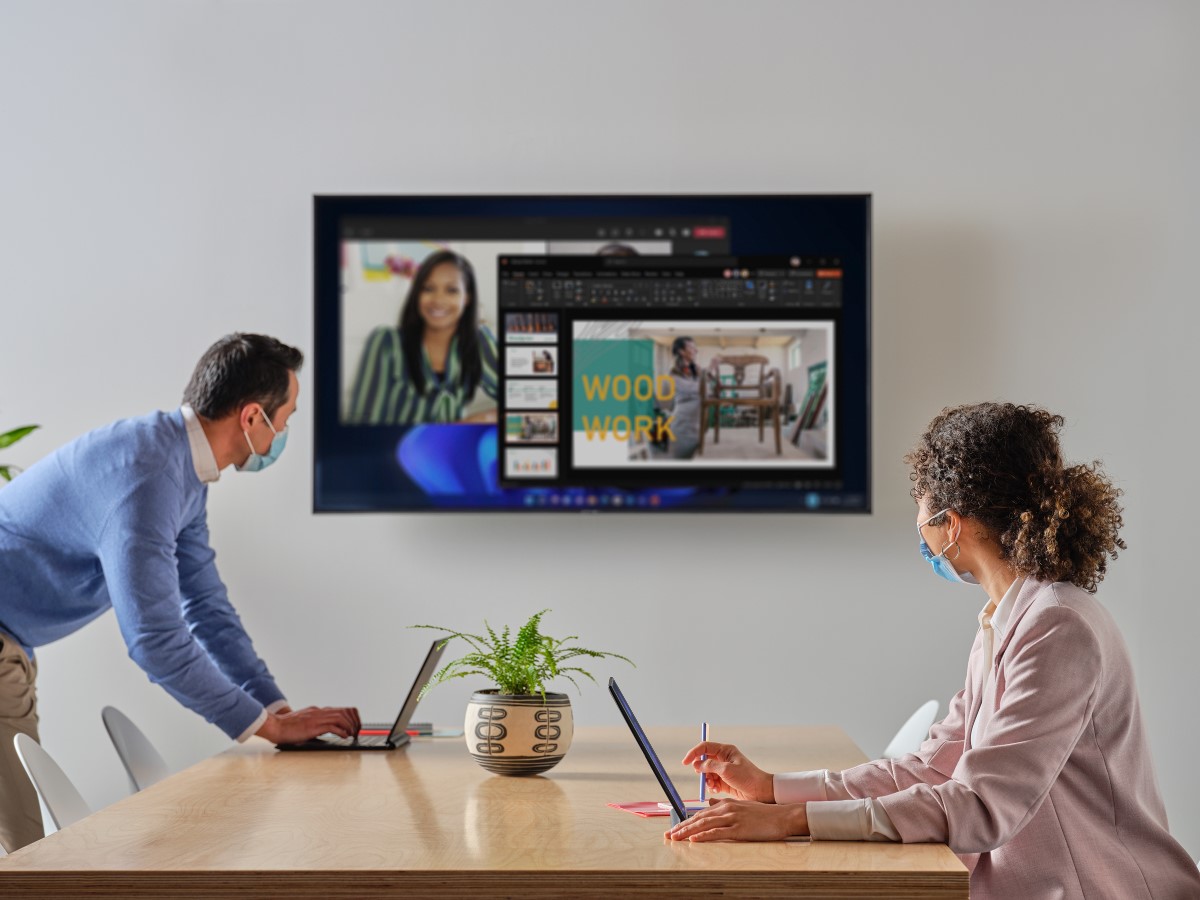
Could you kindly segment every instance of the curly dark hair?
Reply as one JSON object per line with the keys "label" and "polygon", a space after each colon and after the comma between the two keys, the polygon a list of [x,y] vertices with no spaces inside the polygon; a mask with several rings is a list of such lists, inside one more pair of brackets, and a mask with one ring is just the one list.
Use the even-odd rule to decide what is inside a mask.
{"label": "curly dark hair", "polygon": [[1034,406],[990,402],[943,409],[903,460],[911,466],[912,497],[919,502],[924,497],[930,511],[950,509],[981,524],[1000,546],[1002,558],[1019,574],[1047,581],[1067,581],[1094,593],[1106,572],[1108,558],[1127,546],[1118,534],[1123,522],[1118,497],[1122,494],[1101,471],[1101,462],[1064,467],[1058,437],[1065,418]]}

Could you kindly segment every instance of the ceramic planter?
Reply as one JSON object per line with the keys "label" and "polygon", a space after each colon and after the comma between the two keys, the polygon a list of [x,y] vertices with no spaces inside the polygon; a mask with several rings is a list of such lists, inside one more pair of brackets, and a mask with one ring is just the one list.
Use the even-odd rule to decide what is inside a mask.
{"label": "ceramic planter", "polygon": [[469,753],[483,768],[494,773],[508,775],[531,775],[546,771],[558,763],[569,749],[573,734],[573,718],[569,698],[566,694],[554,693],[523,695],[504,695],[493,689],[474,693],[468,703],[464,723],[464,735]]}

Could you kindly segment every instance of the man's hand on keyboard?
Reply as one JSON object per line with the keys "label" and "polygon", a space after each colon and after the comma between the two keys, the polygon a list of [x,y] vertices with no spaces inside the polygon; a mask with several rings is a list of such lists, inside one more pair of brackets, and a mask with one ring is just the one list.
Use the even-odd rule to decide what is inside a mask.
{"label": "man's hand on keyboard", "polygon": [[357,709],[350,707],[309,707],[295,711],[268,713],[267,719],[256,734],[275,744],[299,743],[325,733],[331,733],[348,738],[356,735],[361,727],[361,720]]}

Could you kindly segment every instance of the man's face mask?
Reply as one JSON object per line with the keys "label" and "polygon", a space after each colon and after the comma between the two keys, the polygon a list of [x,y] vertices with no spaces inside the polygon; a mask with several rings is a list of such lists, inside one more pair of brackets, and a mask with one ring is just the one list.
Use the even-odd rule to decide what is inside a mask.
{"label": "man's face mask", "polygon": [[288,427],[277,432],[264,409],[262,412],[264,420],[274,435],[272,442],[266,454],[260,454],[255,451],[247,431],[243,430],[244,435],[251,450],[251,454],[244,463],[235,467],[237,471],[250,472],[255,472],[263,470],[275,462],[283,452],[287,442]]}

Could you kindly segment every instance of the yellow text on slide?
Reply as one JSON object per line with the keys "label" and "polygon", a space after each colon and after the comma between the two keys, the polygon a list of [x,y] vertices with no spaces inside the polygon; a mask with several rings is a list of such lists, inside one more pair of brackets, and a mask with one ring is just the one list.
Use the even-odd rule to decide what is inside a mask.
{"label": "yellow text on slide", "polygon": [[613,399],[622,402],[629,400],[631,396],[643,401],[654,399],[669,401],[675,397],[675,381],[670,375],[660,375],[656,378],[643,374],[631,379],[628,375],[620,374],[614,376],[605,374],[602,378],[598,376],[581,376],[586,400],[591,401],[606,401],[611,394]]}
{"label": "yellow text on slide", "polygon": [[627,416],[581,417],[587,440],[604,440],[609,436],[618,441],[625,441],[632,436],[635,441],[642,437],[651,442],[660,443],[665,439],[673,441],[674,437],[671,427],[672,418],[657,420],[653,417],[644,415],[631,418]]}

